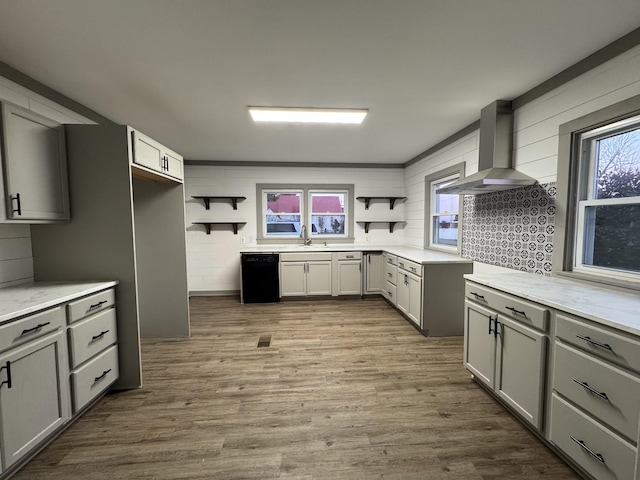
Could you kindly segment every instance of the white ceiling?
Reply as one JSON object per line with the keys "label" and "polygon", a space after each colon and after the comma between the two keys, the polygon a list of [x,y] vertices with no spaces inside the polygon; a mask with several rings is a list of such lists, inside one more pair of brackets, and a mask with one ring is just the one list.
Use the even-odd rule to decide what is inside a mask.
{"label": "white ceiling", "polygon": [[[132,125],[193,160],[377,163],[401,164],[478,119],[480,108],[497,99],[512,99],[629,32],[640,26],[640,0],[109,0],[0,0],[0,60],[114,121]],[[370,108],[370,114],[362,126],[291,125],[253,124],[246,109],[247,105],[355,108]]]}

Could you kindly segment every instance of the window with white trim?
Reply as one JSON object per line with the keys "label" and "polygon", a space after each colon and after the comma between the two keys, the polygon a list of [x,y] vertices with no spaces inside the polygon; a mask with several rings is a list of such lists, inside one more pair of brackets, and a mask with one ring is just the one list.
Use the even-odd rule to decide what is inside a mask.
{"label": "window with white trim", "polygon": [[257,198],[261,199],[258,209],[258,243],[297,243],[301,237],[316,238],[326,241],[353,242],[353,185],[275,185],[257,184]]}
{"label": "window with white trim", "polygon": [[464,177],[464,162],[436,173],[425,178],[425,248],[435,248],[455,252],[459,251],[459,241],[461,233],[460,195],[437,194],[438,190]]}
{"label": "window with white trim", "polygon": [[640,115],[581,133],[579,137],[579,150],[577,196],[575,203],[576,215],[573,267],[574,271],[615,276],[622,278],[629,276],[640,278]]}

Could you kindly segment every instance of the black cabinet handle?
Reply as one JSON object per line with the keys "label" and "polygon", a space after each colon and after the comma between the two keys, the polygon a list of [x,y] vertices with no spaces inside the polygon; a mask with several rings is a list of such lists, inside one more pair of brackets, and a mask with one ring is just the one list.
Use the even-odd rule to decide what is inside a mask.
{"label": "black cabinet handle", "polygon": [[483,299],[484,301],[485,297],[484,296],[474,292],[470,292],[470,294],[476,297],[476,299]]}
{"label": "black cabinet handle", "polygon": [[588,336],[584,336],[582,335],[576,334],[576,337],[582,340],[584,340],[593,345],[598,347],[612,351],[613,350],[611,346],[607,344],[598,342],[593,340]]}
{"label": "black cabinet handle", "polygon": [[9,390],[10,389],[12,388],[11,369],[11,365],[10,361],[6,361],[6,362],[5,366],[1,367],[0,368],[0,372],[5,369],[7,372],[7,379],[4,381],[0,382],[0,388],[1,386],[6,384]]}
{"label": "black cabinet handle", "polygon": [[46,322],[46,323],[39,324],[36,326],[28,329],[24,329],[21,334],[21,336],[34,332],[40,329],[45,326],[50,324],[50,322]]}
{"label": "black cabinet handle", "polygon": [[490,315],[489,317],[489,325],[488,334],[491,335],[493,333],[492,326],[493,319]]}
{"label": "black cabinet handle", "polygon": [[603,399],[608,400],[608,396],[604,392],[600,392],[591,387],[585,382],[580,381],[576,379],[573,379],[573,381],[591,393]]}
{"label": "black cabinet handle", "polygon": [[572,440],[576,443],[584,450],[590,455],[597,459],[600,462],[604,464],[605,462],[604,458],[601,454],[597,453],[596,453],[587,446],[584,441],[578,439],[571,435],[570,436],[571,440]]}
{"label": "black cabinet handle", "polygon": [[521,315],[525,317],[526,317],[526,312],[522,311],[520,311],[512,307],[506,306],[505,305],[505,309],[512,311],[515,314]]}
{"label": "black cabinet handle", "polygon": [[91,343],[99,339],[103,338],[105,334],[109,332],[109,330],[104,330],[106,331],[103,331],[99,334],[94,336],[93,335],[90,343]]}
{"label": "black cabinet handle", "polygon": [[104,304],[108,302],[107,300],[103,300],[105,301],[101,301],[96,304],[90,305],[89,310],[91,310],[99,307]]}
{"label": "black cabinet handle", "polygon": [[100,376],[96,377],[95,376],[94,383],[95,383],[104,378],[111,370],[112,369],[110,369],[103,371],[103,372]]}
{"label": "black cabinet handle", "polygon": [[20,194],[18,193],[14,196],[10,196],[10,201],[12,204],[15,199],[16,203],[16,208],[12,209],[12,213],[14,213],[20,216],[22,215],[21,210],[21,203]]}

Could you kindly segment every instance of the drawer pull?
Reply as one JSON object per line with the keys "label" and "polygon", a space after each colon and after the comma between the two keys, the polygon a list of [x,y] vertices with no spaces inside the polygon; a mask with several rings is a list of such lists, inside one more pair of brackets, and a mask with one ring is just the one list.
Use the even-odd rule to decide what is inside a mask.
{"label": "drawer pull", "polygon": [[505,306],[505,309],[512,311],[514,314],[521,315],[525,317],[526,317],[526,312],[517,310],[513,307]]}
{"label": "drawer pull", "polygon": [[593,452],[585,443],[584,441],[575,438],[574,436],[570,435],[571,440],[572,440],[576,443],[584,450],[589,454],[595,458],[600,462],[604,464],[606,462],[605,461],[602,455],[598,453]]}
{"label": "drawer pull", "polygon": [[352,259],[355,258],[354,255],[346,255],[347,260],[348,259]]}
{"label": "drawer pull", "polygon": [[484,301],[485,297],[484,296],[479,294],[475,292],[471,292],[469,293],[477,298],[475,299],[483,299]]}
{"label": "drawer pull", "polygon": [[577,334],[576,337],[582,340],[584,340],[593,345],[598,347],[612,351],[612,347],[610,345],[592,340],[590,337]]}
{"label": "drawer pull", "polygon": [[389,298],[390,297],[392,297],[392,292],[388,291]]}
{"label": "drawer pull", "polygon": [[50,324],[50,322],[46,322],[46,323],[39,324],[36,326],[29,329],[24,329],[21,334],[21,336],[34,332],[44,327],[45,326]]}
{"label": "drawer pull", "polygon": [[598,396],[603,399],[608,400],[608,396],[604,392],[600,392],[591,387],[585,382],[580,381],[576,379],[573,379],[573,381],[591,393]]}
{"label": "drawer pull", "polygon": [[90,305],[89,310],[92,310],[99,307],[104,304],[108,302],[107,300],[104,300],[92,305]]}
{"label": "drawer pull", "polygon": [[106,331],[102,331],[100,334],[93,336],[92,335],[91,343],[99,339],[103,338],[105,334],[109,332],[109,330],[104,330]]}
{"label": "drawer pull", "polygon": [[390,277],[392,277],[392,273],[390,272],[389,272],[386,274]]}
{"label": "drawer pull", "polygon": [[414,267],[410,267],[411,271],[416,272],[417,272],[417,269]]}
{"label": "drawer pull", "polygon": [[5,366],[1,367],[0,368],[0,373],[3,369],[7,371],[7,379],[4,381],[0,382],[0,387],[6,384],[9,390],[10,389],[12,388],[11,369],[11,365],[10,361],[7,361]]}
{"label": "drawer pull", "polygon": [[94,383],[95,383],[104,378],[111,370],[112,369],[110,369],[103,371],[103,372],[100,376],[96,377],[95,376]]}

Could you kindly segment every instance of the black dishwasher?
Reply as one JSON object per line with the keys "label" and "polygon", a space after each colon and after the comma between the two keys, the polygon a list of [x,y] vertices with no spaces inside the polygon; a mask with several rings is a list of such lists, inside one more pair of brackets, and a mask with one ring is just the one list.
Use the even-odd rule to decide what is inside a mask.
{"label": "black dishwasher", "polygon": [[279,288],[279,276],[278,271],[279,259],[279,255],[275,253],[267,253],[263,254],[257,253],[242,253],[241,258],[242,298],[242,303],[271,303],[280,301]]}

